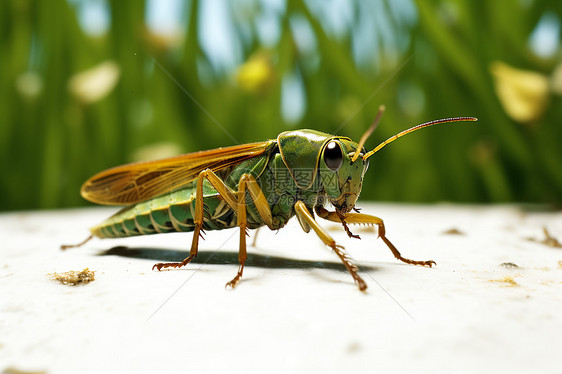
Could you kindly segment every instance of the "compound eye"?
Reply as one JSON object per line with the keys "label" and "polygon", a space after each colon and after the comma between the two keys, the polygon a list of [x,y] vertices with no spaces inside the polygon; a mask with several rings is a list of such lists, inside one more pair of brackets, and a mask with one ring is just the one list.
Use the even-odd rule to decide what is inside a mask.
{"label": "compound eye", "polygon": [[331,171],[336,172],[341,166],[343,162],[343,156],[341,148],[337,141],[330,141],[326,147],[324,151],[324,161],[326,165]]}

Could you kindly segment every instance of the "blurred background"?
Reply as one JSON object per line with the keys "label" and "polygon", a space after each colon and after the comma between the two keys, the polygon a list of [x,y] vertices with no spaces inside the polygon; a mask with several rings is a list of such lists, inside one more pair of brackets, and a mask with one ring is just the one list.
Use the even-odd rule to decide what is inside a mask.
{"label": "blurred background", "polygon": [[80,185],[95,172],[123,163],[275,138],[282,131],[306,127],[358,139],[372,121],[380,104],[387,106],[382,123],[366,145],[368,149],[401,130],[432,119],[456,116],[476,116],[480,122],[433,127],[402,138],[372,157],[362,193],[362,200],[413,202],[532,202],[560,208],[562,201],[562,69],[561,30],[562,2],[529,0],[440,0],[301,0],[158,0],[136,1],[100,0],[1,0],[0,9],[0,210],[38,209],[88,205],[79,195]]}

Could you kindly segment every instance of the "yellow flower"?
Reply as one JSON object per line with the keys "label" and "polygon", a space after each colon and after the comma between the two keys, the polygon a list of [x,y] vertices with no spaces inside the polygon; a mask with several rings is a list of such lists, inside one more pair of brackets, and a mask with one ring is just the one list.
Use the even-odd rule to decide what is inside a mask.
{"label": "yellow flower", "polygon": [[522,123],[527,123],[537,119],[540,117],[547,105],[549,96],[549,81],[547,77],[539,73],[531,71],[517,69],[499,61],[495,61],[490,65],[490,70],[494,79],[496,93],[505,112],[513,119]]}
{"label": "yellow flower", "polygon": [[236,81],[238,86],[251,93],[258,93],[262,92],[267,88],[273,80],[274,74],[274,70],[269,56],[264,53],[257,53],[252,56],[243,64],[239,67],[236,73]]}

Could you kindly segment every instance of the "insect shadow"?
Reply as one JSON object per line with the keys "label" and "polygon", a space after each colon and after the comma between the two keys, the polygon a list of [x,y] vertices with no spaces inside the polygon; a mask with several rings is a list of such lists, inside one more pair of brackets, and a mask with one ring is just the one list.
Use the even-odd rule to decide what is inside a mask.
{"label": "insect shadow", "polygon": [[[347,270],[342,263],[293,259],[275,256],[264,255],[252,253],[248,253],[248,257],[244,266],[277,269],[326,269],[346,272]],[[165,249],[142,247],[138,247],[132,248],[124,246],[117,246],[101,252],[97,255],[104,256],[117,256],[130,258],[149,259],[157,261],[172,262],[187,257],[190,251],[183,251],[172,249]],[[224,264],[233,265],[239,265],[238,252],[206,251],[199,251],[197,256],[190,263],[223,265]],[[358,270],[365,271],[373,271],[378,269],[377,267],[361,265]]]}

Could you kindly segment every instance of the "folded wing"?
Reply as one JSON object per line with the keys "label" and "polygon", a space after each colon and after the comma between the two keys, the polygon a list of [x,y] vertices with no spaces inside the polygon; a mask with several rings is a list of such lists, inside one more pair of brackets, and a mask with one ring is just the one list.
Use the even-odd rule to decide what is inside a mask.
{"label": "folded wing", "polygon": [[112,168],[101,172],[88,179],[81,188],[81,195],[86,199],[97,204],[116,205],[126,205],[138,203],[180,188],[195,180],[199,173],[206,169],[217,171],[235,164],[247,159],[264,154],[267,150],[275,144],[274,140],[262,142],[245,144],[192,153],[155,161],[133,163]]}

